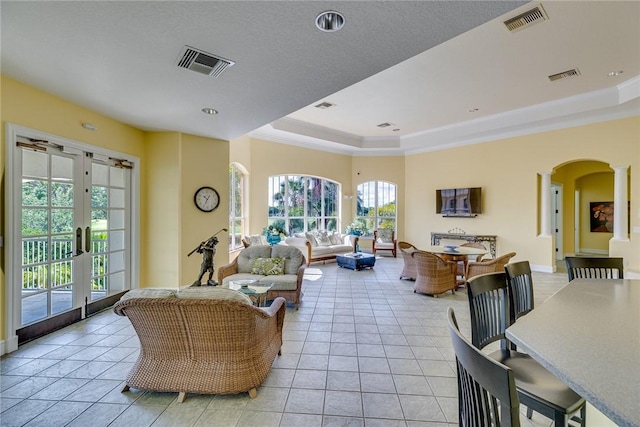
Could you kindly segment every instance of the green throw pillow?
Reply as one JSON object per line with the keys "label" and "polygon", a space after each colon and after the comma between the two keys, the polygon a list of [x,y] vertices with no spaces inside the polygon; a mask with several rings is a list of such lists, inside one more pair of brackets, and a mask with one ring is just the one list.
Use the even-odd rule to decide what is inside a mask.
{"label": "green throw pillow", "polygon": [[252,268],[252,274],[269,275],[284,275],[284,264],[285,258],[259,258],[255,259]]}

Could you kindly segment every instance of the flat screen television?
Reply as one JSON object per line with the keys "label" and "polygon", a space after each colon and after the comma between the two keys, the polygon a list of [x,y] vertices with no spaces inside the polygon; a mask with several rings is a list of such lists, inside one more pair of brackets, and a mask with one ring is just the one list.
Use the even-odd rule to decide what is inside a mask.
{"label": "flat screen television", "polygon": [[481,205],[481,187],[468,187],[466,188],[442,189],[436,190],[436,213],[446,216],[474,216],[482,212]]}

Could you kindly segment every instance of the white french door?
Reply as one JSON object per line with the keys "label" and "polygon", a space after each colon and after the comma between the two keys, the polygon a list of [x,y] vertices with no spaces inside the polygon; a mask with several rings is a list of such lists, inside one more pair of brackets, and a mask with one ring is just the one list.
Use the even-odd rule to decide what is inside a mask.
{"label": "white french door", "polygon": [[111,300],[130,288],[132,280],[132,175],[133,161],[114,157],[100,152],[97,148],[50,136],[31,135],[28,130],[9,132],[14,139],[7,138],[7,144],[13,144],[6,157],[12,164],[11,172],[12,182],[8,195],[11,214],[7,243],[9,271],[7,285],[12,287],[12,305],[9,336],[17,336],[21,343],[82,318],[109,305]]}

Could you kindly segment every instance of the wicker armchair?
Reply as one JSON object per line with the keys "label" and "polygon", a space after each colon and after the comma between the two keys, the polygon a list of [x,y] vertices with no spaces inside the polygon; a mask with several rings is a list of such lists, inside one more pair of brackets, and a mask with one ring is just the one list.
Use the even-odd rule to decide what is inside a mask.
{"label": "wicker armchair", "polygon": [[411,254],[418,249],[413,245],[407,242],[401,241],[398,243],[398,247],[403,258],[404,266],[399,278],[404,279],[415,280],[417,274],[416,269],[415,262]]}
{"label": "wicker armchair", "polygon": [[498,272],[504,272],[504,267],[516,254],[515,252],[511,252],[494,259],[483,260],[474,262],[473,261],[468,263],[466,272],[465,276],[466,280],[478,275],[489,273]]}
{"label": "wicker armchair", "polygon": [[[474,261],[472,262],[480,261],[484,255],[469,255],[466,261],[458,261],[457,272],[457,276],[465,277],[466,267],[469,261]],[[459,246],[463,247],[467,247],[486,250],[486,247],[482,243],[478,242],[468,242]]]}
{"label": "wicker armchair", "polygon": [[198,294],[195,298],[169,297],[133,297],[120,300],[114,307],[115,314],[128,317],[140,340],[140,354],[127,377],[123,392],[132,388],[165,392],[179,392],[178,402],[182,402],[187,393],[214,394],[230,394],[248,392],[253,399],[257,394],[256,388],[267,378],[276,355],[280,354],[282,343],[282,328],[286,310],[284,298],[277,298],[269,308],[255,308],[248,299],[242,300],[243,295],[234,291],[216,288],[197,290],[220,294],[231,293],[239,295],[230,299],[205,298]]}
{"label": "wicker armchair", "polygon": [[411,253],[415,262],[417,275],[414,286],[414,291],[435,296],[450,290],[454,293],[457,285],[456,280],[456,263],[451,261],[446,261],[439,257],[431,253],[419,250]]}

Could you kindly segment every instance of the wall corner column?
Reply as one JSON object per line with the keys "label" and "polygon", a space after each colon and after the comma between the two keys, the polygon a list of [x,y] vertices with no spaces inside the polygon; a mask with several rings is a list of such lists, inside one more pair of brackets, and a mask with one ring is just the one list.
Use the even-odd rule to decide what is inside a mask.
{"label": "wall corner column", "polygon": [[614,221],[613,236],[612,240],[619,240],[626,241],[629,239],[628,220],[629,222],[628,214],[628,173],[627,173],[629,166],[617,166],[612,168],[614,171]]}
{"label": "wall corner column", "polygon": [[551,172],[542,172],[538,174],[541,176],[541,198],[540,213],[541,223],[540,236],[546,237],[551,236],[551,214],[550,210],[551,202]]}

